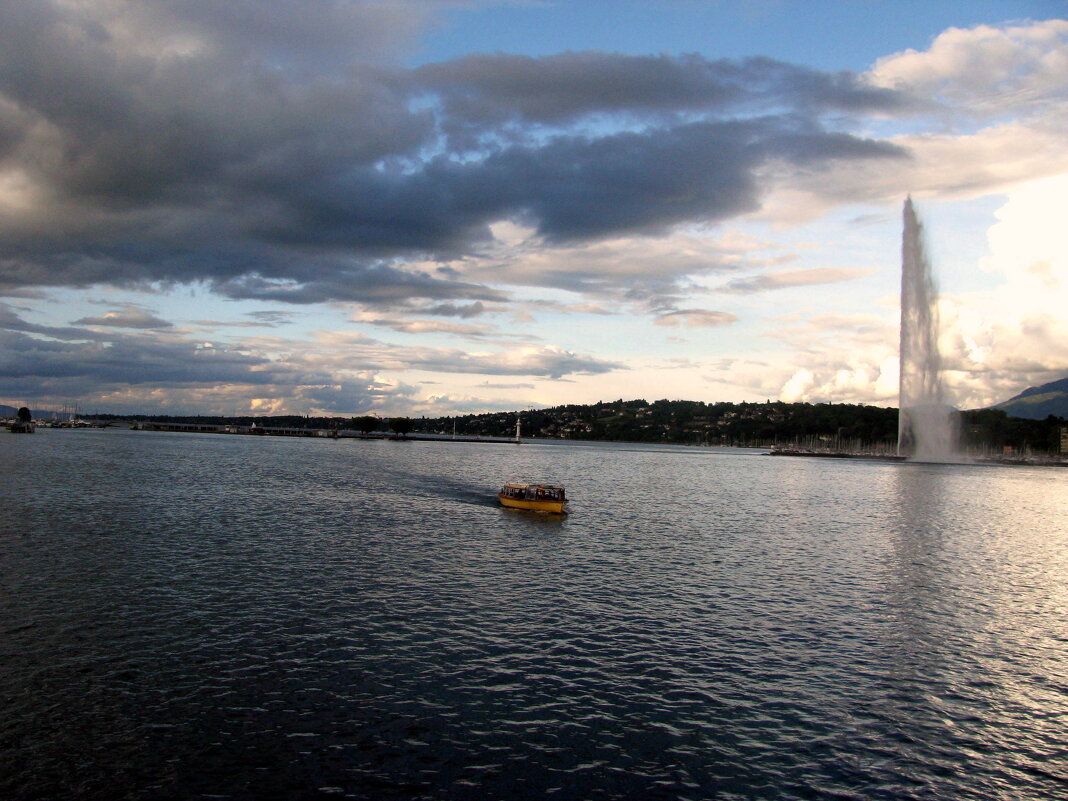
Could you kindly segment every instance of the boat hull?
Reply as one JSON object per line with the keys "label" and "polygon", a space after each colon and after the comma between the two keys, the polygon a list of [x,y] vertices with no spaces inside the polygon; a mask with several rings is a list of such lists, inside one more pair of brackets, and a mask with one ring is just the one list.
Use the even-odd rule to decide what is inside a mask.
{"label": "boat hull", "polygon": [[498,500],[504,507],[530,511],[558,514],[564,514],[567,501],[534,500],[521,499],[509,497],[502,494],[498,494]]}

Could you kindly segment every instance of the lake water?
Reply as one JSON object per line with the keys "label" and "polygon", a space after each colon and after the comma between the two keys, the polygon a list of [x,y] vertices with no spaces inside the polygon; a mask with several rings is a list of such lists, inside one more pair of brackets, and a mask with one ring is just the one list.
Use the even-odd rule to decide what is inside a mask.
{"label": "lake water", "polygon": [[[1055,468],[930,465],[767,457],[753,451],[573,443],[490,444],[294,439],[142,432],[40,430],[33,436],[0,435],[0,799],[28,799],[1050,799],[1068,795],[1068,473]],[[564,483],[573,514],[563,519],[499,509],[494,492],[507,479]]]}

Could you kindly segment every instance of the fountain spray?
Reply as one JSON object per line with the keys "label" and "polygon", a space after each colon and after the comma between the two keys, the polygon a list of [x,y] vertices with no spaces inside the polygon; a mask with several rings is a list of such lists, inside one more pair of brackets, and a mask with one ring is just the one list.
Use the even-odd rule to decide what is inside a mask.
{"label": "fountain spray", "polygon": [[919,461],[945,462],[958,460],[953,410],[946,404],[938,342],[938,298],[924,244],[923,228],[917,217],[912,201],[909,196],[904,203],[903,218],[901,308],[900,326],[899,413],[898,453]]}

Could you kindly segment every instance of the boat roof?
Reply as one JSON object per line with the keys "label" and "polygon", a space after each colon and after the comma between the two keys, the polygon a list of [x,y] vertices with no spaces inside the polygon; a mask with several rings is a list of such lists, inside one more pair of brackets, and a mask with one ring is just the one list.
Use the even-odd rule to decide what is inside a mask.
{"label": "boat roof", "polygon": [[552,489],[556,489],[563,490],[564,488],[558,485],[517,483],[506,483],[504,486],[508,488],[521,489],[533,488]]}

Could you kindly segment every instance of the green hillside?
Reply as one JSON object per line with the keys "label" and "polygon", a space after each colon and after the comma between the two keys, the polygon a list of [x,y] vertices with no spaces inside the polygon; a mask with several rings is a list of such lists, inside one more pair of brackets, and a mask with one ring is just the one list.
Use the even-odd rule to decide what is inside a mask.
{"label": "green hillside", "polygon": [[1015,397],[991,407],[1005,412],[1010,416],[1035,420],[1041,420],[1050,416],[1068,418],[1068,377],[1036,387],[1029,388]]}

